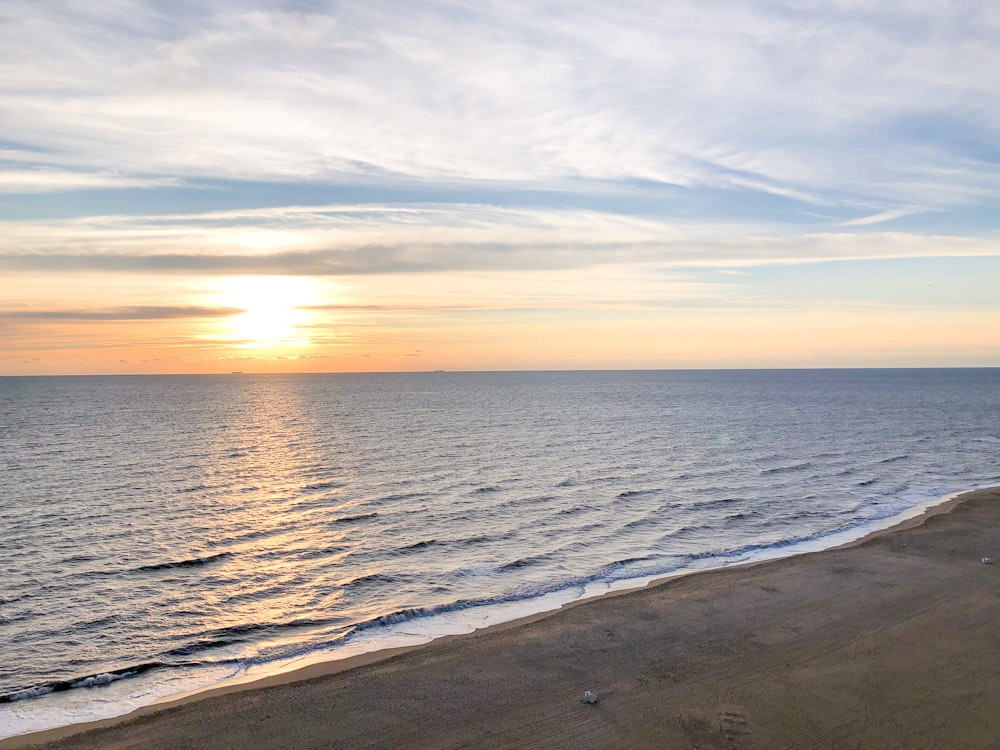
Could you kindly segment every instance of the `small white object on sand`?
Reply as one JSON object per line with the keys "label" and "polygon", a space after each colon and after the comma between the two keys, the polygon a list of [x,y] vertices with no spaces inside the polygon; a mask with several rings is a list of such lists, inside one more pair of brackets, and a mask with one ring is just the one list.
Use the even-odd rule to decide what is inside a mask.
{"label": "small white object on sand", "polygon": [[589,690],[585,692],[582,702],[589,704],[596,704],[598,701],[598,696],[592,691]]}
{"label": "small white object on sand", "polygon": [[982,563],[985,564],[992,564],[993,562],[992,558],[988,557],[983,557],[982,559]]}

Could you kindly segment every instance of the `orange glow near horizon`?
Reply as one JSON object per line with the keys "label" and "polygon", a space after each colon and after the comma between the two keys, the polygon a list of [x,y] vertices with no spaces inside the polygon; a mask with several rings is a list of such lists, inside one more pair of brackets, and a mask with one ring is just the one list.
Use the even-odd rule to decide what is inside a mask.
{"label": "orange glow near horizon", "polygon": [[698,368],[994,366],[1000,353],[1000,311],[981,305],[949,308],[800,301],[771,305],[737,299],[727,286],[646,274],[639,278],[602,271],[535,272],[531,277],[515,274],[396,275],[343,277],[253,276],[207,279],[187,276],[135,277],[129,283],[97,274],[68,280],[30,279],[14,288],[11,309],[24,311],[0,319],[0,375],[423,371],[437,370],[653,369]]}

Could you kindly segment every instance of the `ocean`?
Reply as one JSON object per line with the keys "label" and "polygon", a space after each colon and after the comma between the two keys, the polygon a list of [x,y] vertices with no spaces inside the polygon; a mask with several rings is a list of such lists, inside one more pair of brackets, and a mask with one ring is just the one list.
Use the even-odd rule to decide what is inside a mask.
{"label": "ocean", "polygon": [[854,539],[954,493],[1000,483],[1000,369],[545,372],[0,378],[0,737],[117,715],[172,695],[391,646],[413,644],[558,607],[565,603],[674,574],[803,552]]}

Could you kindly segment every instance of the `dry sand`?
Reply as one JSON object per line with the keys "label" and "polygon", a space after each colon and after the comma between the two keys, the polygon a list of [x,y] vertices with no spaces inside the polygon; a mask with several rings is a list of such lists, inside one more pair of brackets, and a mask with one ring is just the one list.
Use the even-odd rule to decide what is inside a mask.
{"label": "dry sand", "polygon": [[[209,696],[111,721],[88,731],[58,738],[62,730],[3,741],[0,748],[41,745],[50,748],[475,748],[1000,748],[1000,488],[965,494],[949,513],[934,515],[920,525],[875,536],[857,545],[760,564],[689,575],[638,591],[599,598],[516,626],[440,641],[350,669],[305,680]],[[585,689],[599,694],[596,706],[581,702]],[[999,558],[996,565],[983,565],[983,556]]]}

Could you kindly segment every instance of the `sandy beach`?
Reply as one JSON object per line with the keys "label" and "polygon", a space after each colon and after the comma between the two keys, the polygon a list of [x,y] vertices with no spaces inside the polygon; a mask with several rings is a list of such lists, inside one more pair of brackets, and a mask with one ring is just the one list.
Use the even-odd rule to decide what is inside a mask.
{"label": "sandy beach", "polygon": [[[203,694],[166,707],[152,707],[120,719],[0,741],[0,748],[579,748],[1000,748],[1000,488],[967,493],[942,511],[844,548],[671,579],[642,590],[599,598],[521,623],[345,664],[319,665],[242,689]],[[593,706],[580,700],[588,689],[600,698]]]}

